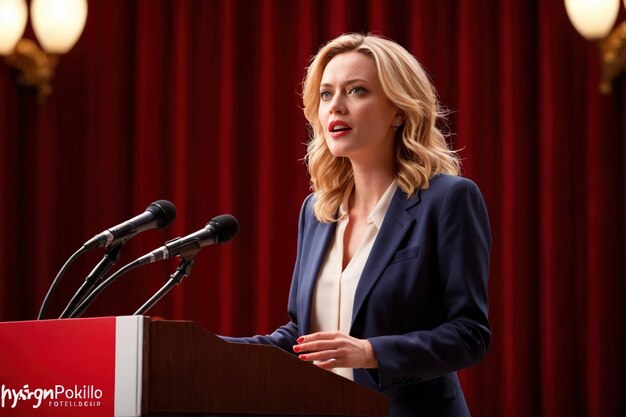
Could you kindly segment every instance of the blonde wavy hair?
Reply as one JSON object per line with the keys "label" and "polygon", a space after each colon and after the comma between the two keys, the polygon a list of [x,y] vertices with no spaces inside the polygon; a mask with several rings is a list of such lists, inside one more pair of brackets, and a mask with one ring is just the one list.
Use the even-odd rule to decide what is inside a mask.
{"label": "blonde wavy hair", "polygon": [[304,114],[311,126],[311,135],[307,148],[306,160],[311,178],[311,187],[315,194],[314,213],[320,222],[334,222],[345,188],[353,178],[350,161],[343,157],[334,157],[328,149],[324,136],[324,128],[321,124],[318,115],[320,96],[319,88],[324,70],[332,58],[342,53],[356,51],[370,57],[376,65],[379,80],[386,96],[404,113],[403,125],[396,131],[395,148],[396,160],[395,175],[399,186],[410,198],[418,189],[428,188],[430,178],[439,173],[459,175],[459,157],[448,146],[444,135],[436,125],[437,120],[444,117],[433,86],[427,74],[415,57],[394,41],[374,35],[344,34],[329,42],[321,48],[308,67],[303,83],[303,94]]}

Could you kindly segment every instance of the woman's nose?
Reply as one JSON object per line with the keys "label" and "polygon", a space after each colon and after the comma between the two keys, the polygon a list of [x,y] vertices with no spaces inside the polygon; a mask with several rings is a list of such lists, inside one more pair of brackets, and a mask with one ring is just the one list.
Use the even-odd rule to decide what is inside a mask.
{"label": "woman's nose", "polygon": [[334,114],[345,114],[346,110],[345,104],[343,99],[340,94],[338,94],[333,97],[330,108],[330,112]]}

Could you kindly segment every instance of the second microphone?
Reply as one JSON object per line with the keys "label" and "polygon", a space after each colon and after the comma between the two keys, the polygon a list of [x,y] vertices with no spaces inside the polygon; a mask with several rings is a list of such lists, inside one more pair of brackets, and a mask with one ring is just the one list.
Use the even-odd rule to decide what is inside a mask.
{"label": "second microphone", "polygon": [[226,243],[235,237],[239,229],[239,224],[236,218],[229,214],[224,214],[215,217],[207,223],[205,227],[189,235],[166,242],[164,245],[141,257],[134,261],[138,266],[152,263],[161,260],[179,256],[184,259],[191,258],[203,247],[208,245]]}

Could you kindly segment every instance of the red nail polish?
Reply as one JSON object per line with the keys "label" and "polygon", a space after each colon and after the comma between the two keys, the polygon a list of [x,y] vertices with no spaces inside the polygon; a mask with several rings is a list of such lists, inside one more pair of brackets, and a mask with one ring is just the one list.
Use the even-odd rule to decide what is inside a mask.
{"label": "red nail polish", "polygon": [[294,346],[293,348],[294,352],[298,352],[300,351],[300,347],[298,346]]}
{"label": "red nail polish", "polygon": [[307,360],[307,355],[303,354],[298,357],[303,360]]}
{"label": "red nail polish", "polygon": [[297,339],[297,343],[302,343],[304,341],[304,337],[300,337]]}

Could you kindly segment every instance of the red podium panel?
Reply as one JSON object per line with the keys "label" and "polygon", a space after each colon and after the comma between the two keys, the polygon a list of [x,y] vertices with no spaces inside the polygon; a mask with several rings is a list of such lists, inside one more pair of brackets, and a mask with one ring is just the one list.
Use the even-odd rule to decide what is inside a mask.
{"label": "red podium panel", "polygon": [[2,415],[20,416],[37,415],[53,417],[91,415],[95,417],[109,417],[113,415],[115,363],[115,318],[59,321],[37,321],[4,323],[0,324],[0,405]]}
{"label": "red podium panel", "polygon": [[[0,417],[13,416],[71,417],[75,416],[110,417],[117,415],[140,415],[137,391],[140,387],[137,375],[141,370],[141,364],[136,362],[143,346],[139,341],[143,339],[142,331],[148,320],[142,317],[102,318],[34,321],[0,323]],[[121,394],[116,393],[116,389],[127,391]]]}
{"label": "red podium panel", "polygon": [[388,400],[384,395],[369,390],[334,374],[299,360],[294,356],[275,347],[228,343],[192,322],[151,321],[145,317],[111,317],[0,323],[0,417],[73,417],[202,416],[344,416],[381,417],[388,415]]}

